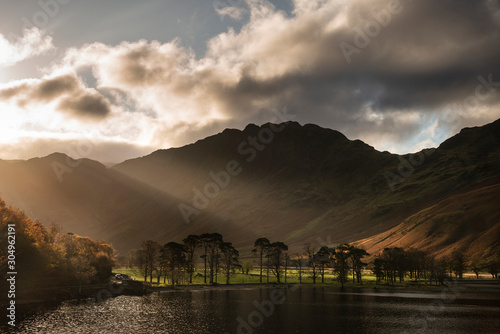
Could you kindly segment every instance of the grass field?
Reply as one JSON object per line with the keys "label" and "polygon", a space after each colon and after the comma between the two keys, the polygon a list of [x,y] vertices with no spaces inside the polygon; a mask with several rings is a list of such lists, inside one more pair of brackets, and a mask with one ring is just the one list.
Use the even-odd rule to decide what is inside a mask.
{"label": "grass field", "polygon": [[[239,272],[230,276],[230,284],[260,284],[258,268],[250,271],[248,275]],[[378,284],[376,282],[376,277],[366,270],[362,277],[362,284],[352,282],[352,276],[349,276],[345,286],[348,287],[374,287],[386,286],[390,285],[385,280]],[[142,271],[136,268],[118,267],[112,271],[116,273],[126,274],[136,280],[140,281],[144,281],[144,275]],[[330,272],[325,274],[324,284],[336,286],[341,284],[336,280],[337,276]],[[193,285],[204,285],[203,270],[197,270],[193,276]],[[299,283],[298,272],[295,270],[288,270],[286,283]],[[403,282],[396,281],[392,286],[397,287],[408,287],[417,285],[407,277]],[[168,279],[166,284],[163,283],[163,276],[160,280],[160,284],[157,284],[157,279],[155,275],[153,278],[153,285],[161,287],[170,285]],[[217,279],[217,284],[226,284],[226,278],[225,274],[219,273]],[[309,275],[303,273],[302,279],[302,283],[308,284],[312,284],[313,282]],[[276,277],[270,273],[269,279],[269,283],[277,283]],[[182,285],[189,285],[188,276],[184,279],[181,279],[179,283]],[[464,279],[475,279],[475,275],[464,275]],[[266,274],[264,270],[262,283],[267,283]],[[315,284],[322,284],[320,275],[318,277]],[[480,279],[489,278],[485,275],[481,275]],[[426,285],[425,282],[420,281],[421,285]],[[282,283],[285,283],[283,275],[282,277]],[[149,276],[147,281],[149,282]]]}

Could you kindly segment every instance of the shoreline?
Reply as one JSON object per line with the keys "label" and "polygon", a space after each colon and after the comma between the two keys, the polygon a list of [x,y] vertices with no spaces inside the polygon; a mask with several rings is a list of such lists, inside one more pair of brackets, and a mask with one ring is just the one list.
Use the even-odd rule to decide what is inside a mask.
{"label": "shoreline", "polygon": [[[228,285],[222,284],[211,285],[209,284],[203,284],[181,285],[156,287],[152,286],[148,286],[148,292],[175,291],[205,291],[228,290],[242,290],[262,288],[288,288],[296,286],[311,288],[329,288],[338,290],[339,292],[355,290],[363,291],[367,290],[374,291],[420,292],[438,292],[447,288],[447,284],[439,285],[432,285],[420,283],[405,286],[385,284],[362,286],[364,285],[345,286],[343,289],[336,284],[325,283],[321,284],[307,283],[236,283]],[[480,292],[497,293],[500,295],[500,280],[463,281],[446,281],[450,284],[453,284],[453,288],[461,292]]]}
{"label": "shoreline", "polygon": [[[492,281],[470,282],[451,281],[443,285],[421,285],[397,286],[386,285],[370,286],[349,286],[342,288],[336,284],[290,283],[251,283],[207,285],[203,284],[181,285],[162,287],[148,287],[146,292],[141,294],[131,294],[123,293],[114,295],[108,298],[114,298],[126,296],[145,296],[156,293],[196,292],[217,291],[243,291],[259,289],[314,289],[321,290],[326,294],[370,295],[376,297],[437,299],[452,298],[454,303],[500,307],[500,281]],[[79,298],[73,298],[54,300],[34,300],[30,302],[21,302],[16,305],[20,319],[33,312],[43,311],[49,308],[55,308],[66,302],[78,302],[87,301],[95,298],[95,296],[89,295]],[[474,284],[474,289],[469,286]]]}

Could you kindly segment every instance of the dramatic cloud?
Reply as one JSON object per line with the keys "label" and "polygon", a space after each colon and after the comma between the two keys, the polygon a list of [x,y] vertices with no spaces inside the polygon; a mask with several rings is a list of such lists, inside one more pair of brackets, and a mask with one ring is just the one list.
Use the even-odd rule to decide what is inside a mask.
{"label": "dramatic cloud", "polygon": [[16,36],[12,34],[9,36],[0,35],[0,66],[11,66],[26,59],[43,54],[53,49],[52,39],[50,36],[46,36],[37,28],[33,28],[25,31],[23,36]]}
{"label": "dramatic cloud", "polygon": [[[498,1],[366,0],[293,0],[294,10],[287,13],[276,10],[270,2],[263,0],[228,1],[215,8],[219,15],[239,19],[249,14],[249,20],[239,32],[233,29],[209,39],[205,56],[196,55],[177,40],[167,43],[143,40],[112,45],[93,43],[68,50],[64,58],[51,69],[59,73],[78,73],[69,75],[50,76],[0,88],[0,100],[16,101],[17,105],[56,102],[53,108],[80,116],[104,117],[113,122],[113,134],[131,126],[128,122],[141,125],[134,133],[142,142],[159,148],[186,144],[227,127],[243,127],[248,122],[265,123],[273,118],[272,110],[287,108],[301,123],[315,123],[342,131],[351,139],[359,138],[379,149],[402,153],[436,145],[465,126],[484,124],[500,117],[500,43],[500,6]],[[96,87],[84,84],[83,76],[90,76]]]}
{"label": "dramatic cloud", "polygon": [[0,101],[16,101],[19,107],[25,108],[31,105],[38,106],[41,104],[57,104],[56,109],[63,112],[68,112],[77,117],[84,119],[97,119],[107,116],[111,111],[111,106],[107,99],[98,93],[95,89],[87,88],[74,73],[70,73],[39,79],[23,80],[18,82],[14,82],[0,87]]}

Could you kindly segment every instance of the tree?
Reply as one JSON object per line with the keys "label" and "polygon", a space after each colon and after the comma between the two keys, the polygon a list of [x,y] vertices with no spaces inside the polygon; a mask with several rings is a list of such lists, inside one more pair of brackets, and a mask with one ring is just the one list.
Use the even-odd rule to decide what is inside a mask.
{"label": "tree", "polygon": [[269,247],[270,243],[270,241],[266,238],[259,238],[255,241],[254,245],[254,249],[251,251],[259,257],[260,275],[260,283],[262,283],[263,267],[263,259],[268,247]]}
{"label": "tree", "polygon": [[379,284],[382,278],[384,273],[383,270],[384,264],[384,260],[379,257],[378,257],[374,259],[372,269],[373,274],[376,276],[376,283]]}
{"label": "tree", "polygon": [[471,267],[472,271],[476,274],[476,279],[479,279],[479,273],[484,269],[485,265],[484,261],[483,260],[479,258],[475,258],[471,263]]}
{"label": "tree", "polygon": [[208,250],[211,240],[211,236],[209,233],[205,233],[201,235],[200,236],[200,245],[202,248],[204,252],[203,253],[200,257],[204,260],[204,282],[206,285],[207,281],[207,266],[208,254]]}
{"label": "tree", "polygon": [[463,277],[463,273],[466,269],[465,264],[465,257],[463,252],[458,250],[456,250],[452,252],[451,257],[451,267],[457,278],[458,276],[461,280]]}
{"label": "tree", "polygon": [[362,261],[363,257],[368,256],[370,255],[363,249],[354,247],[351,247],[350,252],[353,270],[353,280],[354,278],[354,272],[356,275],[356,282],[362,284],[362,277],[361,279],[362,273],[361,275],[362,270],[367,264]]}
{"label": "tree", "polygon": [[192,283],[192,279],[195,268],[194,259],[194,255],[197,249],[201,243],[200,237],[196,235],[189,235],[188,237],[183,240],[183,242],[185,246],[187,258],[187,270],[189,274],[189,283]]}
{"label": "tree", "polygon": [[138,250],[136,249],[131,249],[127,254],[126,260],[127,262],[127,267],[129,268],[133,268],[137,263]]}
{"label": "tree", "polygon": [[92,266],[95,268],[97,276],[98,276],[101,281],[104,281],[110,277],[112,273],[112,269],[114,265],[114,260],[110,254],[106,252],[102,251],[101,251],[96,254],[94,258],[91,262]]}
{"label": "tree", "polygon": [[286,260],[286,252],[289,247],[282,242],[273,242],[268,247],[268,252],[273,274],[276,276],[278,283],[281,283],[281,275],[282,269],[281,269],[284,264]]}
{"label": "tree", "polygon": [[82,255],[76,255],[78,256],[71,257],[69,261],[70,261],[70,271],[72,274],[73,279],[75,279],[79,286],[79,292],[81,295],[82,284],[86,284],[90,283],[92,277],[96,275],[97,273],[96,269],[91,265],[89,260]]}
{"label": "tree", "polygon": [[143,272],[144,278],[144,283],[145,281],[146,283],[149,270],[145,249],[141,248],[136,252],[136,259],[135,257],[137,267]]}
{"label": "tree", "polygon": [[171,284],[173,288],[177,282],[178,284],[178,279],[182,270],[182,268],[186,263],[185,245],[174,242],[170,242],[164,245],[164,256],[167,261],[169,265],[169,269],[171,276]]}
{"label": "tree", "polygon": [[334,271],[338,274],[338,279],[341,283],[341,287],[343,288],[345,283],[347,279],[348,267],[348,260],[350,256],[350,250],[351,248],[349,244],[341,244],[335,248],[334,256],[335,260]]}
{"label": "tree", "polygon": [[385,248],[382,253],[382,259],[384,260],[384,264],[385,276],[390,279],[391,283],[394,284],[396,277],[399,277],[400,282],[403,281],[406,271],[406,265],[407,267],[405,252],[402,248],[396,247],[391,248]]}
{"label": "tree", "polygon": [[302,269],[304,266],[305,259],[304,259],[302,254],[295,253],[294,257],[291,262],[291,264],[295,267],[298,272],[299,276],[299,283],[302,283]]}
{"label": "tree", "polygon": [[325,268],[330,262],[330,255],[332,250],[328,247],[326,246],[322,246],[315,255],[319,266],[321,278],[322,283],[324,283]]}
{"label": "tree", "polygon": [[148,240],[143,242],[140,250],[140,263],[144,266],[145,276],[145,282],[149,274],[150,278],[151,283],[153,279],[153,272],[155,268],[158,263],[160,253],[161,245],[157,242],[152,240]]}
{"label": "tree", "polygon": [[217,276],[219,261],[219,254],[220,246],[223,242],[223,238],[221,234],[217,233],[211,233],[209,236],[208,249],[209,251],[208,256],[209,254],[210,276],[210,284],[217,283]]}
{"label": "tree", "polygon": [[223,256],[223,264],[226,270],[226,284],[229,285],[230,283],[230,273],[232,268],[238,263],[238,259],[239,253],[233,246],[232,243],[228,242],[223,242],[220,244],[220,248]]}
{"label": "tree", "polygon": [[304,245],[304,254],[306,255],[307,261],[307,266],[311,269],[310,274],[311,279],[312,277],[313,283],[314,284],[316,284],[317,274],[318,260],[316,255],[316,251],[314,247],[312,247],[310,243],[308,243]]}
{"label": "tree", "polygon": [[248,275],[250,271],[251,270],[253,269],[253,265],[252,262],[247,260],[247,261],[244,262],[242,266],[242,270],[244,274]]}
{"label": "tree", "polygon": [[284,273],[284,280],[286,284],[287,282],[287,277],[288,269],[290,261],[290,255],[289,257],[288,252],[286,252],[285,255]]}
{"label": "tree", "polygon": [[487,260],[486,265],[486,267],[488,271],[492,276],[492,278],[498,278],[498,274],[500,270],[500,254],[493,256]]}

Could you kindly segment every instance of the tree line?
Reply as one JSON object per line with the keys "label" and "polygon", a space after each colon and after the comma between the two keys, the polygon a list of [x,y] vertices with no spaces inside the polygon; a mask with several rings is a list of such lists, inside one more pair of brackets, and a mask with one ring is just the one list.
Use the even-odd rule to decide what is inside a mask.
{"label": "tree line", "polygon": [[[248,274],[253,265],[248,261],[240,264],[239,253],[230,242],[225,242],[221,234],[217,233],[206,233],[199,235],[190,235],[184,239],[182,243],[169,242],[163,245],[153,240],[144,241],[139,249],[131,250],[127,257],[128,267],[136,266],[141,270],[144,281],[169,283],[173,285],[183,282],[192,283],[198,256],[202,262],[201,275],[205,284],[213,284],[218,281],[217,277],[220,272],[225,276],[226,284],[229,284],[231,275],[235,274],[236,269],[240,269]],[[277,283],[287,282],[287,274],[291,268],[295,268],[301,282],[304,275],[311,277],[314,284],[320,279],[324,283],[326,270],[331,266],[337,274],[342,285],[347,279],[348,270],[352,268],[354,280],[361,283],[361,271],[368,265],[361,260],[369,255],[365,250],[346,244],[341,245],[335,248],[323,247],[316,251],[309,245],[305,245],[303,254],[296,254],[292,257],[288,253],[289,247],[281,241],[270,242],[267,238],[259,238],[255,241],[252,253],[257,259],[259,267],[259,280],[262,284],[264,277],[267,283],[273,275]]]}
{"label": "tree line", "polygon": [[163,245],[155,241],[151,240],[144,241],[139,249],[130,251],[127,257],[128,265],[139,267],[143,273],[145,282],[149,278],[150,283],[155,278],[158,284],[163,279],[164,285],[168,279],[171,285],[179,284],[187,278],[189,283],[193,283],[193,276],[195,272],[196,253],[198,249],[199,256],[203,261],[204,283],[213,284],[217,282],[218,274],[222,271],[226,277],[226,283],[229,284],[230,276],[234,273],[235,269],[241,267],[239,263],[239,253],[233,246],[231,242],[225,242],[222,235],[218,233],[207,233],[199,235],[190,235],[184,239],[182,243],[173,242],[169,242]]}
{"label": "tree line", "polygon": [[[368,263],[366,259],[371,255],[363,249],[347,243],[332,247],[314,247],[309,244],[304,245],[302,252],[289,254],[287,245],[280,241],[271,242],[268,238],[258,238],[254,243],[252,254],[257,259],[259,283],[270,282],[270,277],[274,277],[276,283],[286,283],[291,268],[301,284],[304,278],[310,278],[313,284],[325,282],[325,275],[330,272],[342,286],[351,279],[353,283],[362,284],[362,272],[369,270],[375,275],[377,284],[383,281],[390,284],[407,279],[426,280],[442,284],[445,279],[454,277],[461,278],[468,267],[478,275],[481,271],[486,269],[496,278],[500,262],[498,258],[488,261],[475,260],[468,266],[463,252],[455,251],[448,257],[437,260],[435,256],[427,252],[414,249],[405,250],[398,247],[386,248],[379,254],[372,257],[372,261]],[[219,272],[224,276],[227,285],[230,281],[230,277],[239,269],[248,275],[253,266],[249,260],[240,264],[239,253],[230,242],[225,242],[220,233],[206,233],[199,235],[190,235],[184,239],[182,243],[170,242],[163,245],[151,240],[143,242],[140,249],[130,251],[128,257],[129,267],[136,266],[143,272],[144,281],[169,282],[173,285],[183,282],[193,283],[193,276],[196,272],[196,262],[201,260],[202,265],[197,275],[203,278],[205,284],[217,284]]]}
{"label": "tree line", "polygon": [[[6,237],[9,223],[15,225],[16,271],[20,273],[18,277],[19,291],[23,291],[25,287],[42,287],[55,286],[59,287],[80,285],[80,291],[82,285],[93,283],[107,282],[110,276],[115,263],[116,253],[112,246],[103,241],[95,241],[89,238],[76,235],[72,233],[65,233],[58,225],[52,225],[47,228],[37,220],[32,220],[21,211],[16,208],[7,206],[4,201],[0,199],[0,255],[0,271],[2,276],[9,272],[7,267],[8,249]],[[6,281],[2,279],[1,284]]]}
{"label": "tree line", "polygon": [[372,263],[372,270],[375,275],[378,282],[385,280],[393,284],[397,280],[402,281],[406,278],[418,280],[422,279],[436,282],[441,284],[447,279],[457,278],[462,279],[464,274],[467,270],[471,270],[476,274],[476,278],[479,278],[479,273],[486,270],[492,277],[497,279],[500,267],[500,256],[494,256],[486,260],[480,258],[476,258],[468,262],[463,251],[459,250],[455,250],[448,256],[443,257],[439,260],[431,253],[411,248],[407,250],[397,247],[392,248],[385,248],[382,253],[375,258]]}

